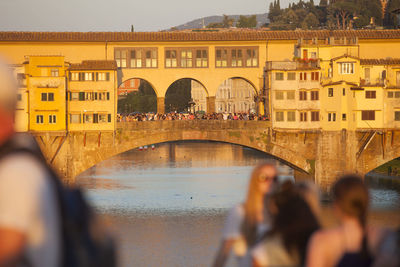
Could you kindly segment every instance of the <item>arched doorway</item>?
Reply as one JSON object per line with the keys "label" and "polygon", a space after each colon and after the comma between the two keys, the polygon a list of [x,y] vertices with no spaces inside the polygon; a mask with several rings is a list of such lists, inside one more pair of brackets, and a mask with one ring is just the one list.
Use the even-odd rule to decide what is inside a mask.
{"label": "arched doorway", "polygon": [[234,77],[226,80],[219,86],[216,94],[215,107],[216,112],[221,113],[257,113],[257,109],[255,99],[256,91],[253,85],[249,82],[243,78]]}
{"label": "arched doorway", "polygon": [[176,81],[169,86],[166,93],[165,98],[165,108],[166,112],[189,112],[193,113],[198,112],[207,112],[207,101],[206,101],[208,94],[206,88],[198,81],[194,79],[188,78],[184,78]]}
{"label": "arched doorway", "polygon": [[141,113],[157,112],[157,97],[155,91],[153,87],[150,83],[143,79],[137,78],[133,78],[123,81],[118,88],[118,113],[123,114],[130,114],[134,112]]}

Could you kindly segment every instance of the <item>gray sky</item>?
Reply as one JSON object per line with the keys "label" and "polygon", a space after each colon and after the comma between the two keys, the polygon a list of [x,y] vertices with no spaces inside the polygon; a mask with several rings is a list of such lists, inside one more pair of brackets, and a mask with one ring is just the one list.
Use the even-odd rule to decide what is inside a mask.
{"label": "gray sky", "polygon": [[[182,24],[195,19],[213,15],[257,14],[266,13],[271,0],[0,0],[0,31],[130,31],[130,24],[134,25],[136,31],[158,31]],[[281,0],[281,5],[286,6],[295,0]]]}

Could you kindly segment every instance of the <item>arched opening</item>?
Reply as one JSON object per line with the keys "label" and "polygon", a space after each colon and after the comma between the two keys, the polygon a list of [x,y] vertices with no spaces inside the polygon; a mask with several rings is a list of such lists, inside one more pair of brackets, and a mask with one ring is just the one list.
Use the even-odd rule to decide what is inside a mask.
{"label": "arched opening", "polygon": [[255,88],[250,82],[243,78],[238,77],[234,77],[226,80],[219,86],[216,95],[215,104],[215,108],[216,112],[221,113],[256,113],[257,109],[255,100],[255,96],[257,95]]}
{"label": "arched opening", "polygon": [[184,78],[176,81],[169,86],[166,93],[165,98],[165,108],[166,112],[188,112],[192,113],[199,112],[207,112],[207,98],[208,94],[206,88],[198,81],[194,79],[188,78]]}
{"label": "arched opening", "polygon": [[391,189],[400,190],[400,157],[389,161],[368,172],[366,175],[367,182],[371,184],[376,186],[380,186]]}
{"label": "arched opening", "polygon": [[143,79],[137,78],[131,78],[121,83],[118,88],[118,107],[117,109],[119,114],[145,113],[153,112],[153,113],[157,112],[157,96],[154,87],[147,81]]}

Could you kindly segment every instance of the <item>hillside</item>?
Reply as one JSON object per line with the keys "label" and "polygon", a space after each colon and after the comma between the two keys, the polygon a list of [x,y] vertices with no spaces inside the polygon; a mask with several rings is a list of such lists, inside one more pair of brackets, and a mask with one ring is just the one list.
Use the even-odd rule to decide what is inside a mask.
{"label": "hillside", "polygon": [[[201,28],[204,26],[202,25],[207,26],[208,24],[213,23],[221,22],[223,18],[223,16],[210,16],[202,18],[193,20],[184,24],[179,25],[175,27],[172,27],[178,30],[193,29]],[[267,18],[268,14],[266,13],[262,14],[256,14],[257,20],[257,27],[259,27],[270,21]],[[229,15],[229,19],[230,17],[236,21],[238,20],[240,15]],[[252,16],[250,15],[245,15],[248,16]]]}

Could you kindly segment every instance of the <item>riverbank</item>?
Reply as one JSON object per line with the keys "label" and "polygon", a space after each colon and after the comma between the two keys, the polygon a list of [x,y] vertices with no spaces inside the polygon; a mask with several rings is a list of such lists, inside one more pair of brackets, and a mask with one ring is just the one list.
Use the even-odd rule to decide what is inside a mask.
{"label": "riverbank", "polygon": [[391,188],[396,190],[400,190],[400,176],[386,175],[382,173],[379,173],[374,171],[369,173],[365,176],[365,182],[371,186],[374,186],[387,188]]}

